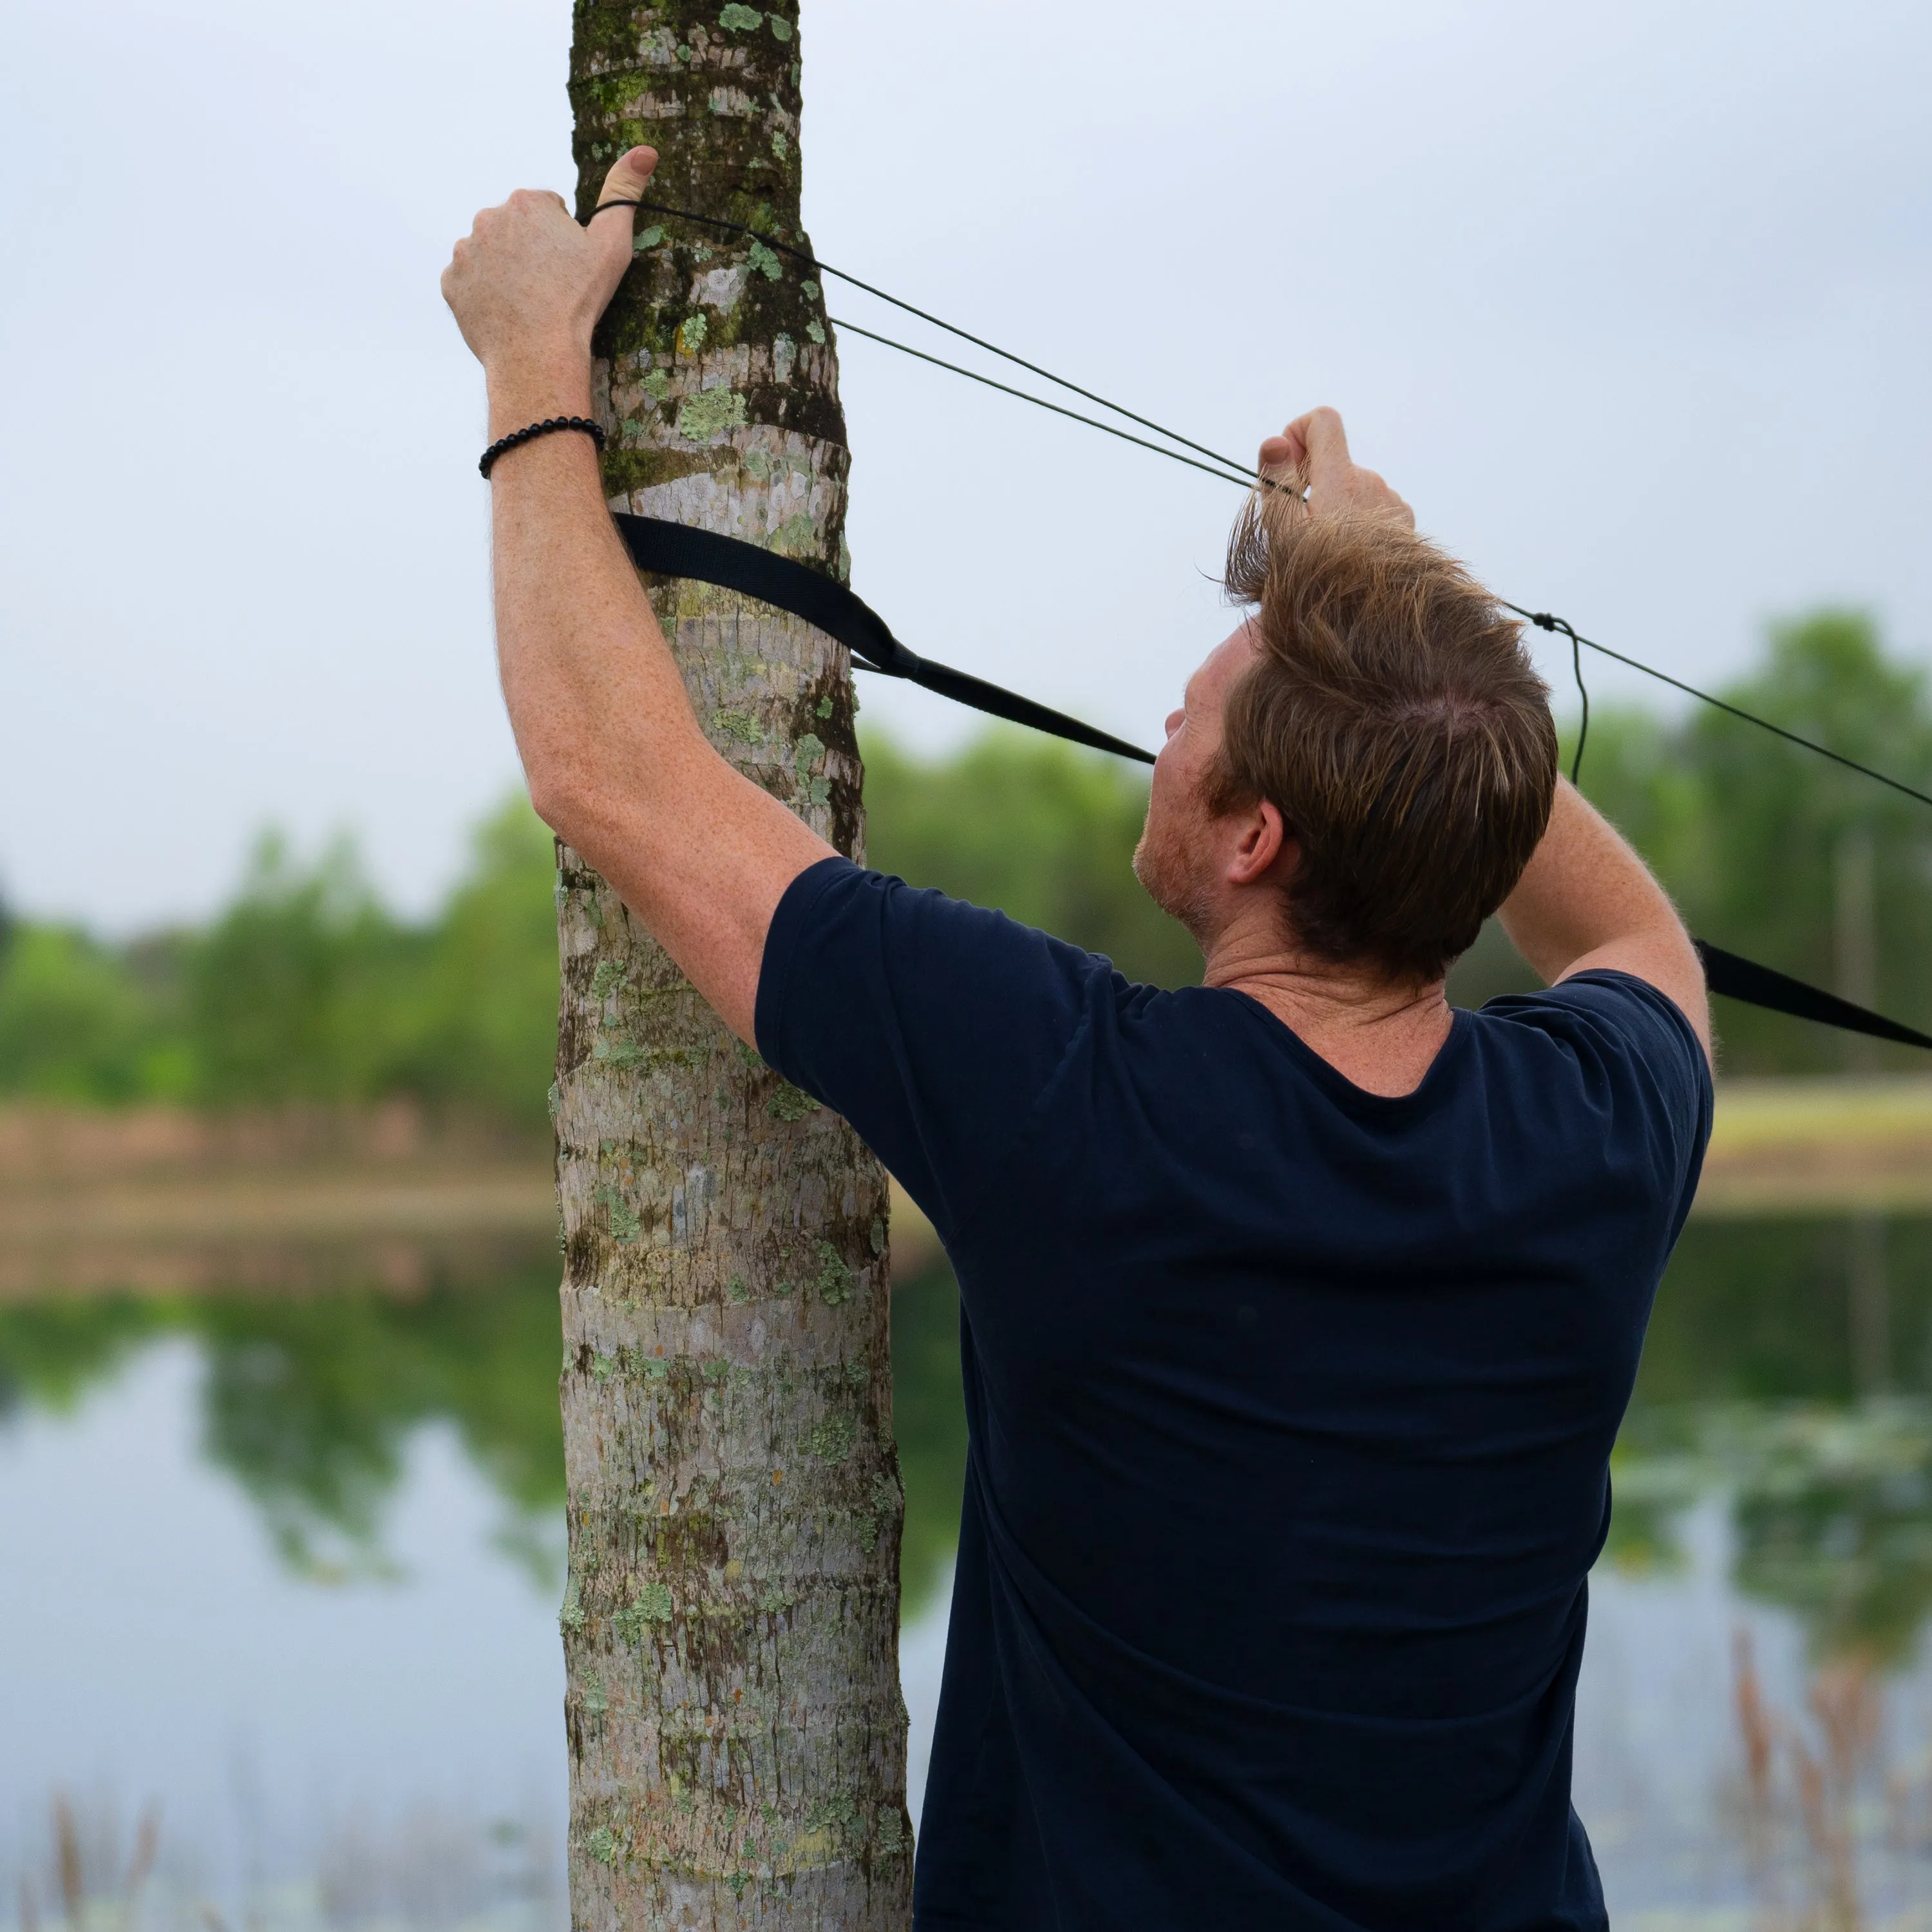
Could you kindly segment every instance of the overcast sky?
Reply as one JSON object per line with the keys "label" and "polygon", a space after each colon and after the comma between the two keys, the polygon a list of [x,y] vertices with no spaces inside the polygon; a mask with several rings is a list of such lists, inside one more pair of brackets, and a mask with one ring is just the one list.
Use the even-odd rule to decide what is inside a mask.
{"label": "overcast sky", "polygon": [[[1201,438],[1239,454],[1306,406],[1340,406],[1355,446],[1496,589],[1698,681],[1746,663],[1768,617],[1828,600],[1871,608],[1898,650],[1932,662],[1927,451],[1932,445],[1932,10],[1919,4],[1369,4],[1272,0],[1048,8],[1033,0],[805,0],[806,218],[822,256]],[[274,821],[308,844],[347,827],[397,904],[427,907],[462,862],[465,828],[516,779],[490,656],[481,382],[439,298],[440,269],[476,208],[523,184],[569,188],[566,0],[340,0],[326,8],[218,0],[98,0],[8,8],[0,20],[0,351],[8,375],[0,481],[0,888],[20,907],[122,931],[205,912],[232,888],[254,831]],[[850,533],[856,586],[914,646],[1149,742],[1190,667],[1227,626],[1212,581],[1236,492],[848,338],[842,380],[855,457]],[[932,746],[962,728],[940,701],[861,677],[868,717]],[[843,292],[834,313],[880,322]]]}

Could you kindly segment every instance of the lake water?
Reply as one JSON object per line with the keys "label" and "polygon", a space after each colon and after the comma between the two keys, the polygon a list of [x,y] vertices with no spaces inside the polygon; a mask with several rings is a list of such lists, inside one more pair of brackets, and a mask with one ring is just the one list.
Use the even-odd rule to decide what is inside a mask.
{"label": "lake water", "polygon": [[[555,1621],[562,1550],[554,1256],[536,1250],[416,1292],[14,1301],[0,1314],[0,1926],[216,1932],[332,1927],[488,1927],[536,1932],[564,1925],[562,1681]],[[1576,1787],[1619,1924],[1654,1932],[1932,1931],[1932,1676],[1922,1635],[1932,1606],[1932,1222],[1694,1220],[1660,1294],[1636,1400],[1618,1451],[1616,1528],[1596,1577],[1578,1723]],[[896,1402],[907,1493],[905,1677],[917,1789],[944,1650],[944,1583],[964,1463],[952,1282],[940,1268],[895,1294]]]}

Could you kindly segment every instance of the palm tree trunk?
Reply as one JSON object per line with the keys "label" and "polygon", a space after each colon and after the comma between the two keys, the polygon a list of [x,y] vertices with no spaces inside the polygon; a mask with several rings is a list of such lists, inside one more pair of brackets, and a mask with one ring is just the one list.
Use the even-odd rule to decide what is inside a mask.
{"label": "palm tree trunk", "polygon": [[[561,1618],[568,1670],[572,1922],[582,1932],[676,1927],[904,1928],[911,1870],[896,1643],[902,1500],[892,1430],[884,1174],[849,1130],[739,1046],[595,872],[562,848],[558,891],[563,982],[556,1090],[570,1566]],[[612,505],[741,536],[842,574],[848,453],[821,292],[797,264],[764,245],[640,212],[637,262],[599,331],[596,397],[610,438],[604,472]],[[571,70],[581,214],[614,157],[640,141],[660,150],[652,195],[801,248],[796,0],[767,11],[710,0],[578,0]],[[805,624],[708,586],[646,580],[698,712],[717,748],[854,856],[862,851],[861,772],[845,654]]]}

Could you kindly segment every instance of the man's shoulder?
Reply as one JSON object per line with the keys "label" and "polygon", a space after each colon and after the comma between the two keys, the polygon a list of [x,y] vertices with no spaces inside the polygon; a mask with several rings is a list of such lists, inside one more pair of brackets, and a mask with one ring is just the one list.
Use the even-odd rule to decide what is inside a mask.
{"label": "man's shoulder", "polygon": [[758,1045],[775,1065],[800,1025],[819,1032],[834,1054],[873,1034],[888,1014],[894,1054],[958,1053],[974,1061],[996,1053],[1010,1062],[1057,1061],[1066,1044],[1094,1012],[1107,1009],[1125,986],[1108,961],[992,909],[833,857],[801,872],[783,897],[769,927],[758,996]]}
{"label": "man's shoulder", "polygon": [[1126,989],[1109,960],[1019,920],[1007,913],[836,856],[808,868],[792,882],[776,910],[767,939],[767,963],[816,947],[857,944],[879,948],[880,965],[890,972],[931,970],[935,953],[953,962],[976,962],[988,970],[1043,971],[1062,977],[1116,980]]}
{"label": "man's shoulder", "polygon": [[1700,1150],[1708,1135],[1714,1102],[1709,1061],[1688,1018],[1668,995],[1646,980],[1621,970],[1593,968],[1537,993],[1493,999],[1473,1016],[1487,1072],[1496,1079],[1538,1088],[1543,1103],[1560,1099],[1564,1090],[1586,1107],[1599,1132],[1620,1116],[1634,1126],[1642,1118],[1686,1149]]}
{"label": "man's shoulder", "polygon": [[756,1045],[769,1065],[859,1130],[949,1238],[976,1211],[1016,1142],[1085,1042],[1105,1028],[1123,985],[1106,960],[986,908],[832,858],[806,869],[788,887],[769,930],[756,1000]]}
{"label": "man's shoulder", "polygon": [[1558,1037],[1591,1038],[1642,1049],[1685,1052],[1702,1065],[1705,1057],[1690,1022],[1673,1000],[1654,984],[1633,974],[1600,967],[1578,974],[1539,992],[1492,998],[1478,1011],[1478,1019],[1498,1028],[1534,1031]]}

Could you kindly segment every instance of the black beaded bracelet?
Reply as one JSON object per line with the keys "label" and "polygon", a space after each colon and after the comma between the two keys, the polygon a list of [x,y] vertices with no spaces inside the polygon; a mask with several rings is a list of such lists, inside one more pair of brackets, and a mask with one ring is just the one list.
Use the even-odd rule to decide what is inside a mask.
{"label": "black beaded bracelet", "polygon": [[600,452],[605,445],[606,434],[602,426],[592,419],[573,416],[550,418],[529,425],[496,441],[484,452],[478,465],[482,478],[488,479],[495,461],[505,452],[545,434],[560,430],[574,430],[590,435]]}

